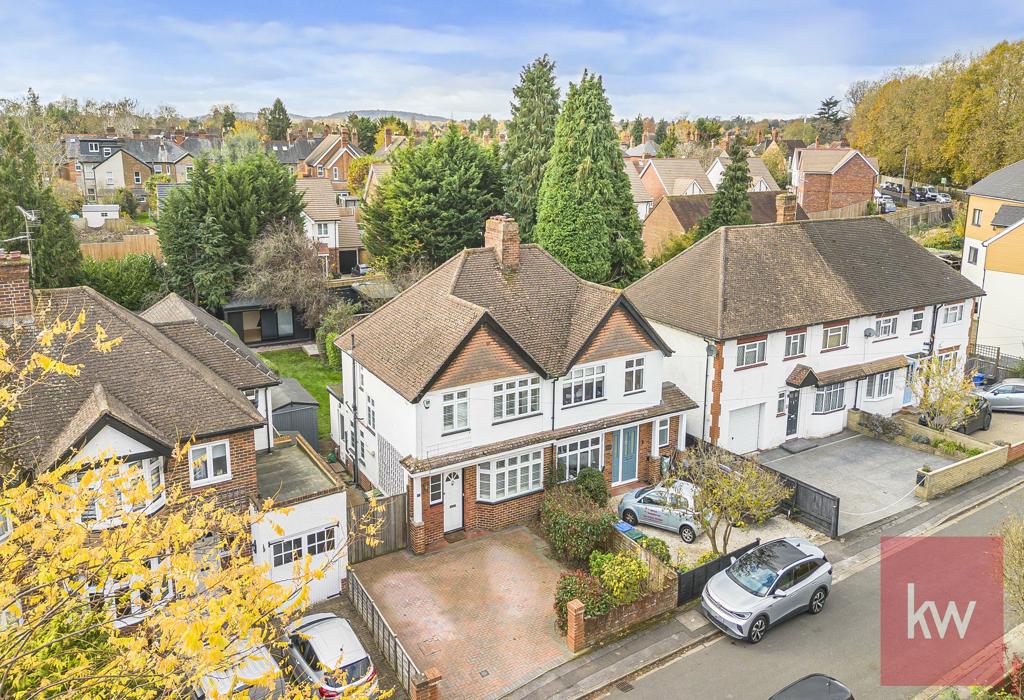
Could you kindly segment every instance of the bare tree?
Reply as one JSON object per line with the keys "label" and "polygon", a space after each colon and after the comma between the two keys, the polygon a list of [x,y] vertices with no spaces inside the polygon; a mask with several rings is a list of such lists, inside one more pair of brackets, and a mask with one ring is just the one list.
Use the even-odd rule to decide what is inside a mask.
{"label": "bare tree", "polygon": [[273,306],[294,306],[302,316],[307,327],[316,327],[330,304],[324,272],[317,247],[300,228],[292,224],[274,224],[251,246],[252,261],[238,290],[241,295],[258,298]]}

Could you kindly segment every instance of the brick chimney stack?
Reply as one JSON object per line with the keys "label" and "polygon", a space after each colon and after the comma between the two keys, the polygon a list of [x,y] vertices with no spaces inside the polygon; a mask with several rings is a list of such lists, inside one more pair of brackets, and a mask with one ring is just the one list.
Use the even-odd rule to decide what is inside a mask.
{"label": "brick chimney stack", "polygon": [[771,135],[772,141],[778,141],[778,129],[773,127],[772,130]]}
{"label": "brick chimney stack", "polygon": [[520,244],[519,230],[517,222],[511,217],[507,215],[497,215],[489,218],[486,222],[484,238],[484,247],[494,249],[499,263],[505,272],[516,272],[519,266]]}
{"label": "brick chimney stack", "polygon": [[30,258],[18,251],[0,252],[0,326],[12,326],[16,322],[24,323],[32,321],[33,313],[33,308],[30,279]]}
{"label": "brick chimney stack", "polygon": [[179,128],[175,130],[173,140],[175,144],[180,145],[184,142],[185,138],[184,130]]}
{"label": "brick chimney stack", "polygon": [[341,127],[340,132],[341,144],[343,148],[347,147],[349,143],[350,133],[347,127]]}
{"label": "brick chimney stack", "polygon": [[386,127],[384,131],[383,145],[385,148],[390,147],[393,139],[393,133],[391,127]]}
{"label": "brick chimney stack", "polygon": [[797,206],[797,198],[795,194],[791,192],[784,192],[776,195],[776,223],[792,222],[796,220]]}

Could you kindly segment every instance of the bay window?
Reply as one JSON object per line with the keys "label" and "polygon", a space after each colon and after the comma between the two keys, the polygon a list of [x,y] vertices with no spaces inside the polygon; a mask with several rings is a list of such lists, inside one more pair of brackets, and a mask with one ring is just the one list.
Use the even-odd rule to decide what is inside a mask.
{"label": "bay window", "polygon": [[496,422],[537,413],[540,411],[540,377],[535,377],[527,378],[496,383],[493,386],[493,417]]}
{"label": "bay window", "polygon": [[766,338],[756,340],[752,340],[748,342],[737,342],[737,358],[736,367],[739,368],[765,363],[766,345]]}
{"label": "bay window", "polygon": [[442,406],[443,434],[468,429],[468,390],[462,390],[442,394]]}
{"label": "bay window", "polygon": [[542,490],[543,462],[543,450],[535,450],[477,465],[477,497],[479,501],[493,502]]}
{"label": "bay window", "polygon": [[816,392],[814,414],[820,414],[827,413],[838,410],[843,408],[845,404],[844,399],[845,387],[845,383],[837,383],[818,388]]}
{"label": "bay window", "polygon": [[894,371],[888,371],[867,377],[866,382],[866,396],[870,399],[882,399],[891,397],[893,392],[894,378]]}
{"label": "bay window", "polygon": [[643,380],[645,358],[626,359],[625,366],[625,393],[629,393],[642,391],[644,387]]}
{"label": "bay window", "polygon": [[[161,457],[122,463],[119,468],[120,475],[128,478],[123,486],[106,486],[97,479],[87,487],[93,497],[85,504],[78,518],[80,522],[88,524],[113,525],[119,524],[118,516],[126,512],[144,511],[150,513],[154,512],[165,504],[163,461]],[[87,470],[69,475],[66,482],[77,491]],[[140,499],[137,495],[137,488],[141,483],[145,484],[145,497]],[[2,540],[2,523],[0,523],[0,540]]]}
{"label": "bay window", "polygon": [[848,324],[842,324],[823,328],[822,350],[829,350],[846,347],[848,338]]}
{"label": "bay window", "polygon": [[190,473],[190,481],[192,488],[225,481],[231,479],[229,445],[227,441],[192,446],[189,451]]}
{"label": "bay window", "polygon": [[573,480],[578,476],[579,470],[589,467],[601,470],[601,436],[578,439],[557,446],[557,456],[558,480],[561,482]]}
{"label": "bay window", "polygon": [[562,380],[562,406],[567,407],[605,398],[605,365],[600,365],[574,369]]}

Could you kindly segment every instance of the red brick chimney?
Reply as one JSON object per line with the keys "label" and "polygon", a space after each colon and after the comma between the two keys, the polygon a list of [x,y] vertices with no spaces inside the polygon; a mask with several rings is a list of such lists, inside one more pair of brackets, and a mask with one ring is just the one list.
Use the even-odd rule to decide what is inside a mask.
{"label": "red brick chimney", "polygon": [[184,142],[185,139],[184,130],[180,128],[175,130],[173,140],[175,144],[180,145]]}
{"label": "red brick chimney", "polygon": [[393,139],[393,133],[390,127],[386,127],[384,131],[383,145],[385,148],[390,147]]}
{"label": "red brick chimney", "polygon": [[347,127],[342,127],[340,130],[341,147],[344,148],[348,146],[350,137],[350,133]]}
{"label": "red brick chimney", "polygon": [[17,322],[23,323],[32,321],[33,313],[33,306],[30,281],[30,258],[17,251],[12,251],[0,255],[0,326],[10,326]]}
{"label": "red brick chimney", "polygon": [[499,263],[505,272],[516,272],[519,266],[520,242],[518,224],[513,218],[507,215],[497,215],[489,218],[486,222],[484,238],[484,247],[494,249]]}
{"label": "red brick chimney", "polygon": [[797,206],[797,198],[795,194],[790,192],[784,192],[777,195],[775,199],[776,211],[776,223],[792,222],[796,220]]}
{"label": "red brick chimney", "polygon": [[772,134],[771,132],[772,140],[773,141],[778,141],[778,129],[776,128],[772,128]]}

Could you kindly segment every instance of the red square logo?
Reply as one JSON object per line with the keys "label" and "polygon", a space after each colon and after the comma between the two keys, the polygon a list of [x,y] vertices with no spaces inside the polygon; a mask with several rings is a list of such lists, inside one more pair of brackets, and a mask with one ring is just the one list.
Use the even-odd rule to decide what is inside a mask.
{"label": "red square logo", "polygon": [[998,537],[883,537],[881,541],[881,686],[949,686],[990,685],[1003,678],[1005,665],[1003,648],[1004,616],[1002,539]]}

